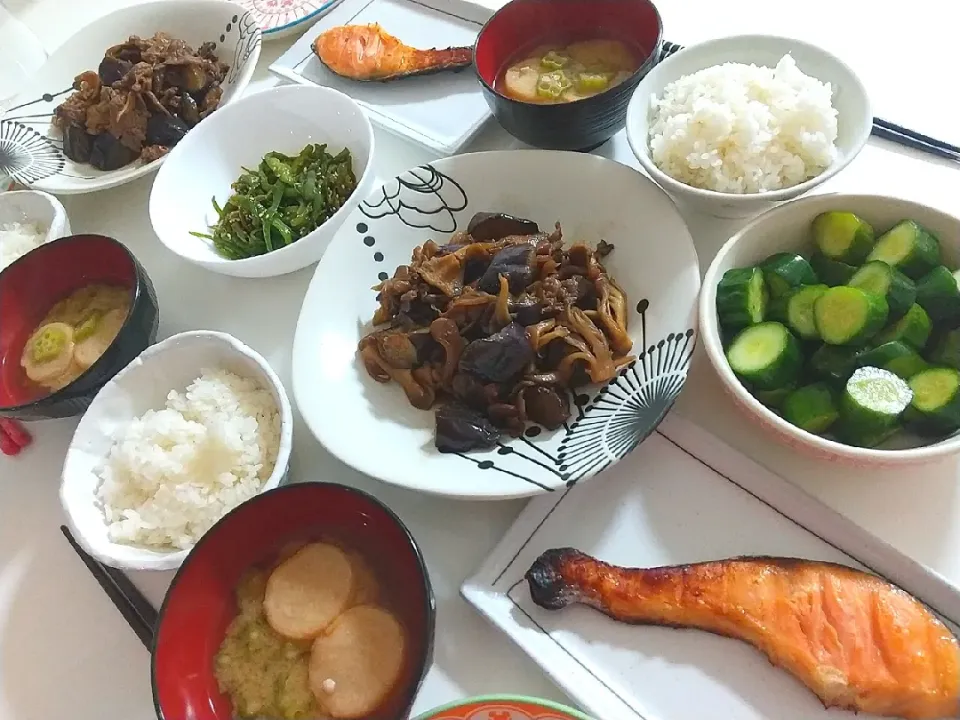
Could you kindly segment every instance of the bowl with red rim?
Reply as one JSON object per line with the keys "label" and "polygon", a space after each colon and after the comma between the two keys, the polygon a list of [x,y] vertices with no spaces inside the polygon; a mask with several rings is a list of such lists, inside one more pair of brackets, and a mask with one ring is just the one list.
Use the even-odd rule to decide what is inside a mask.
{"label": "bowl with red rim", "polygon": [[[588,151],[600,145],[624,127],[630,98],[640,81],[657,63],[662,39],[662,21],[656,6],[649,0],[512,0],[499,9],[481,29],[474,48],[474,66],[487,103],[501,126],[522,142],[544,149]],[[499,90],[499,80],[505,69],[525,51],[544,44],[598,39],[616,40],[625,44],[634,54],[639,65],[629,78],[603,92],[572,102],[545,104],[525,102],[511,98]]]}
{"label": "bowl with red rim", "polygon": [[439,707],[418,716],[415,720],[591,720],[591,718],[577,710],[551,701],[530,697],[514,695],[489,695],[468,698]]}
{"label": "bowl with red rim", "polygon": [[[15,261],[0,273],[0,417],[30,420],[70,417],[82,414],[100,389],[156,339],[159,320],[158,300],[152,282],[143,267],[127,247],[117,240],[101,235],[69,235],[46,243]],[[79,289],[96,282],[127,287],[130,293],[130,310],[118,335],[102,356],[76,380],[60,390],[50,393],[35,386],[27,380],[20,365],[20,358],[26,341],[55,303]]]}
{"label": "bowl with red rim", "polygon": [[407,716],[432,659],[436,605],[426,565],[415,539],[399,517],[383,503],[365,492],[340,484],[308,482],[284,486],[263,493],[227,513],[197,544],[175,575],[160,611],[152,652],[151,671],[154,704],[158,720],[231,720],[235,717],[230,699],[220,691],[213,666],[229,624],[236,615],[235,590],[242,576],[252,567],[272,562],[288,543],[330,537],[338,539],[373,563],[385,600],[405,629],[406,647],[404,668],[382,715],[371,715],[364,720],[392,720]]}

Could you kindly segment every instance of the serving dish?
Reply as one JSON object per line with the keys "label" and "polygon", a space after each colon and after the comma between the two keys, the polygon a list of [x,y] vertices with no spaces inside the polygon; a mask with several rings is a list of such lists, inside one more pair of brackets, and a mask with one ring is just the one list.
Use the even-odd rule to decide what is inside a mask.
{"label": "serving dish", "polygon": [[262,32],[265,41],[285,37],[308,28],[311,23],[315,22],[325,13],[337,5],[342,0],[276,0],[269,2],[254,0],[237,0],[239,4],[249,11]]}
{"label": "serving dish", "polygon": [[[412,169],[373,192],[342,226],[317,269],[304,300],[294,341],[292,389],[310,431],[335,455],[361,472],[410,489],[461,498],[498,499],[556,492],[570,482],[589,478],[626,455],[651,432],[673,403],[684,382],[694,344],[694,316],[699,280],[696,252],[682,219],[665,194],[638,172],[612,161],[586,154],[526,150],[461,155]],[[433,443],[434,414],[413,409],[398,387],[373,382],[357,357],[358,341],[369,332],[377,301],[371,286],[390,277],[397,265],[409,262],[412,249],[432,238],[441,245],[478,211],[496,211],[532,219],[545,229],[560,221],[567,243],[608,241],[617,248],[604,261],[612,277],[623,287],[628,299],[628,331],[638,358],[603,389],[589,385],[574,397],[574,420],[555,432],[536,427],[492,450],[467,454],[439,453]]]}
{"label": "serving dish", "polygon": [[[0,415],[23,420],[33,420],[69,417],[81,414],[105,384],[146,348],[155,341],[159,322],[158,299],[151,280],[142,266],[125,245],[111,238],[98,235],[72,235],[47,242],[17,260],[0,273],[0,355],[3,374],[0,380]],[[61,390],[37,397],[36,390],[25,385],[21,375],[20,358],[25,342],[53,305],[80,288],[97,282],[117,284],[130,290],[130,310],[118,335],[106,351],[89,369]]]}
{"label": "serving dish", "polygon": [[280,419],[280,439],[275,468],[261,489],[261,493],[277,487],[286,480],[292,443],[293,423],[291,407],[282,383],[263,356],[227,333],[209,331],[188,331],[166,338],[141,353],[100,390],[81,420],[68,447],[61,478],[60,499],[71,532],[86,552],[104,564],[124,570],[168,570],[180,567],[190,550],[159,550],[112,541],[96,494],[100,481],[95,471],[111,449],[116,432],[148,410],[162,409],[171,389],[182,391],[205,368],[220,368],[255,379],[274,396]]}
{"label": "serving dish", "polygon": [[592,720],[585,715],[574,709],[545,700],[529,697],[509,695],[490,695],[463,699],[426,712],[418,716],[415,720],[488,720],[492,718],[500,720]]}
{"label": "serving dish", "polygon": [[373,496],[343,485],[318,482],[291,485],[266,492],[229,513],[201,540],[174,577],[162,606],[151,659],[152,692],[158,720],[170,720],[189,717],[199,720],[230,720],[233,716],[229,701],[219,692],[212,662],[235,610],[234,590],[242,574],[253,565],[265,561],[282,545],[310,533],[344,534],[376,553],[395,574],[388,591],[392,601],[409,608],[416,624],[406,629],[412,645],[410,679],[402,692],[402,703],[408,713],[432,659],[436,610],[434,595],[420,549],[401,519]]}
{"label": "serving dish", "polygon": [[[679,203],[717,217],[736,218],[752,216],[772,207],[779,202],[797,197],[821,185],[840,172],[853,160],[867,142],[871,131],[873,118],[866,90],[854,72],[838,58],[817,46],[796,39],[765,35],[740,35],[720,38],[689,46],[663,60],[640,81],[628,107],[626,126],[630,147],[645,171]],[[802,72],[831,85],[833,107],[838,111],[838,136],[836,141],[839,157],[821,174],[805,182],[780,190],[749,194],[732,194],[699,189],[675,180],[658,168],[651,158],[649,140],[651,97],[660,96],[666,86],[679,78],[718,64],[731,62],[773,67],[787,54],[791,55]]]}
{"label": "serving dish", "polygon": [[323,66],[313,53],[311,44],[322,31],[342,25],[378,23],[388,32],[409,45],[420,48],[472,46],[486,16],[479,19],[471,11],[472,5],[454,0],[346,0],[324,17],[287,50],[269,69],[282,78],[300,84],[325,86],[341,91],[356,100],[376,125],[441,155],[450,155],[462,149],[491,117],[475,77],[469,69],[386,82],[360,82],[339,77]]}
{"label": "serving dish", "polygon": [[38,191],[21,190],[0,194],[0,226],[12,223],[35,223],[41,227],[47,229],[44,243],[71,234],[70,223],[63,205],[52,195]]}
{"label": "serving dish", "polygon": [[[585,3],[579,0],[512,0],[501,7],[485,24],[477,39],[475,49],[475,68],[486,101],[500,125],[516,138],[530,145],[546,149],[588,151],[600,145],[623,128],[631,96],[641,79],[658,62],[662,35],[662,21],[656,7],[648,0],[608,1]],[[527,49],[533,43],[548,42],[557,38],[592,40],[618,40],[643,59],[627,80],[603,92],[574,102],[539,104],[516,100],[501,92],[499,77],[508,63],[516,60],[518,48]],[[548,14],[551,20],[545,26],[543,17]]]}
{"label": "serving dish", "polygon": [[[157,177],[150,194],[149,211],[154,231],[165,246],[181,258],[215,272],[240,277],[269,277],[293,272],[317,261],[344,220],[359,204],[373,186],[374,136],[372,126],[359,105],[341,92],[329,88],[302,86],[282,86],[256,93],[216,112],[194,129],[173,150]],[[218,219],[212,200],[223,206],[231,193],[231,185],[245,168],[257,168],[266,153],[277,152],[295,156],[309,143],[327,144],[329,152],[335,155],[345,148],[350,151],[357,187],[343,205],[330,219],[296,242],[263,255],[235,260],[220,256],[209,240],[193,236],[190,232],[206,232]]]}
{"label": "serving dish", "polygon": [[672,413],[638,451],[605,474],[604,481],[575,486],[561,494],[532,500],[481,568],[460,589],[466,600],[514,641],[587,712],[599,718],[648,719],[721,717],[730,720],[758,720],[775,717],[785,720],[852,719],[854,714],[825,708],[809,690],[744,643],[708,633],[647,626],[625,626],[583,606],[548,612],[533,604],[523,576],[537,557],[548,548],[573,547],[612,563],[633,567],[653,567],[748,555],[774,555],[827,561],[871,571],[902,587],[932,608],[955,634],[960,616],[960,590],[936,573],[912,561],[789,482],[754,463],[687,420]]}
{"label": "serving dish", "polygon": [[780,251],[798,252],[810,248],[810,229],[813,219],[823,212],[837,210],[855,213],[876,227],[878,234],[906,218],[912,219],[931,230],[940,240],[944,260],[954,266],[960,263],[960,220],[941,211],[908,200],[872,195],[824,194],[795,200],[761,215],[728,240],[717,254],[706,273],[700,299],[700,329],[707,355],[728,395],[740,410],[772,436],[805,454],[864,467],[905,466],[932,462],[960,452],[960,436],[956,435],[937,442],[927,443],[911,436],[898,438],[896,445],[886,445],[882,448],[857,448],[803,431],[788,423],[749,394],[729,367],[720,337],[716,311],[717,282],[729,268],[748,266]]}
{"label": "serving dish", "polygon": [[214,51],[230,68],[222,85],[223,91],[220,108],[239,98],[251,79],[260,53],[261,33],[250,14],[236,3],[216,0],[156,0],[120,9],[95,20],[81,29],[52,53],[27,90],[17,96],[0,123],[0,139],[12,157],[5,172],[16,180],[35,189],[61,194],[84,193],[116,187],[157,169],[165,158],[146,163],[138,160],[117,170],[104,172],[69,160],[62,153],[62,134],[50,124],[54,110],[72,91],[75,77],[85,71],[97,68],[108,48],[123,42],[131,35],[150,37],[160,30],[197,48],[204,42],[215,42]]}

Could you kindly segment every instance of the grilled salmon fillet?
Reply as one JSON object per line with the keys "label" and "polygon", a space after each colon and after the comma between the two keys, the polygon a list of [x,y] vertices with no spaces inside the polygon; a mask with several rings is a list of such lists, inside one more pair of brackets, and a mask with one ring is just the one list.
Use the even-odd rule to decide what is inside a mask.
{"label": "grilled salmon fillet", "polygon": [[404,44],[397,38],[385,32],[379,24],[337,26],[325,31],[316,38],[312,46],[314,53],[322,63],[334,73],[350,79],[362,81],[385,81],[399,78],[467,67],[472,63],[473,47],[454,47],[443,49],[418,49]]}
{"label": "grilled salmon fillet", "polygon": [[819,697],[825,706],[913,720],[957,717],[960,709],[960,646],[950,630],[929,610],[909,594],[878,577],[840,565],[791,558],[747,557],[684,565],[643,569],[622,568],[606,563],[571,548],[546,550],[525,574],[534,603],[548,610],[579,603],[590,606],[620,622],[698,629],[745,641],[766,655],[772,663],[791,673]]}

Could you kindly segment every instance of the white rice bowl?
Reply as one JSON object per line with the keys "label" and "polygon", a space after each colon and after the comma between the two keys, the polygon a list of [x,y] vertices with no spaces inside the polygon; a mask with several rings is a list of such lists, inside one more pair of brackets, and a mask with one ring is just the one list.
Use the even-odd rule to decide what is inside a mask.
{"label": "white rice bowl", "polygon": [[251,379],[220,369],[204,369],[185,391],[171,390],[163,409],[149,410],[121,429],[106,460],[95,470],[101,482],[96,492],[108,524],[108,537],[115,542],[182,549],[189,548],[227,512],[259,493],[274,469],[280,441],[280,420],[277,405],[270,392]]}
{"label": "white rice bowl", "polygon": [[695,188],[733,194],[761,193],[789,188],[821,175],[837,160],[838,114],[832,103],[832,85],[804,74],[790,55],[785,55],[774,68],[736,63],[719,64],[682,77],[666,85],[660,95],[651,97],[649,144],[651,160],[664,174]]}
{"label": "white rice bowl", "polygon": [[286,479],[292,443],[292,409],[282,383],[263,357],[225,332],[193,331],[173,336],[150,347],[102,388],[81,420],[66,455],[59,494],[71,531],[87,552],[105,564],[123,569],[162,570],[178,568],[198,539],[237,504],[280,485]]}

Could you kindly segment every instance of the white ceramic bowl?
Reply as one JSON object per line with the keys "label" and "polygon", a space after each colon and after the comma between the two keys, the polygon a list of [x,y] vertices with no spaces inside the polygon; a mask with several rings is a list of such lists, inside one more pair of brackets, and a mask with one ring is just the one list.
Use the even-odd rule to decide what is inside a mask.
{"label": "white ceramic bowl", "polygon": [[[960,434],[934,443],[900,449],[871,449],[852,447],[804,431],[788,423],[753,397],[738,380],[726,360],[715,309],[717,284],[727,270],[738,267],[749,267],[780,251],[809,253],[811,246],[810,229],[813,219],[821,213],[831,210],[850,211],[860,216],[881,233],[906,218],[915,220],[939,237],[944,261],[952,267],[960,266],[960,219],[924,205],[896,198],[866,195],[823,194],[800,199],[783,205],[755,218],[722,247],[706,272],[699,300],[700,335],[708,356],[729,396],[752,420],[783,442],[808,455],[865,467],[881,467],[915,465],[937,460],[960,452]],[[907,437],[899,437],[899,443],[911,444]]]}
{"label": "white ceramic bowl", "polygon": [[178,568],[190,550],[163,551],[114,542],[109,539],[105,519],[96,499],[99,481],[94,471],[107,455],[113,444],[113,435],[122,427],[148,410],[162,408],[170,390],[182,390],[199,375],[203,368],[223,368],[242,376],[256,379],[274,395],[281,418],[281,440],[275,468],[260,492],[276,488],[286,479],[291,451],[293,422],[290,402],[280,379],[261,355],[228,334],[209,331],[190,331],[173,336],[150,347],[102,388],[81,419],[67,452],[61,479],[60,498],[71,531],[88,553],[107,565],[128,570],[166,570]]}
{"label": "white ceramic bowl", "polygon": [[51,125],[54,109],[67,97],[76,76],[85,71],[97,69],[107,49],[124,41],[131,35],[149,37],[160,31],[187,42],[195,49],[205,42],[215,42],[217,56],[231,66],[223,86],[220,110],[240,97],[252,77],[260,54],[261,33],[251,15],[236,3],[223,0],[154,0],[122,8],[101,17],[80,29],[53,52],[29,86],[15,98],[0,128],[0,138],[15,161],[7,172],[15,179],[36,189],[59,194],[83,193],[107,189],[123,184],[157,169],[165,157],[146,164],[138,161],[114,171],[100,171],[87,164],[79,164],[65,158],[61,151],[61,132]]}
{"label": "white ceramic bowl", "polygon": [[37,191],[16,191],[0,193],[0,226],[12,223],[35,223],[46,232],[44,243],[71,234],[71,229],[65,209],[58,199],[48,193]]}
{"label": "white ceramic bowl", "polygon": [[[369,193],[373,180],[374,133],[370,122],[358,104],[339,91],[323,87],[294,85],[278,87],[251,95],[209,117],[186,136],[171,153],[153,185],[148,209],[155,233],[170,250],[189,261],[213,271],[239,277],[269,277],[294,272],[318,261],[343,221]],[[334,155],[346,146],[352,154],[358,186],[342,208],[321,226],[293,244],[264,255],[233,261],[220,256],[209,241],[190,235],[191,231],[207,232],[218,218],[211,199],[215,198],[222,207],[231,193],[231,185],[245,168],[256,168],[265,154],[274,151],[297,155],[308,143],[326,143]]]}
{"label": "white ceramic bowl", "polygon": [[[694,346],[700,271],[693,241],[673,202],[652,181],[628,166],[587,153],[534,150],[511,150],[454,155],[408,170],[373,191],[341,227],[316,270],[303,302],[293,345],[293,392],[306,425],[331,453],[363,473],[411,490],[474,500],[508,499],[555,491],[584,482],[625,457],[657,427],[682,389]],[[544,230],[560,222],[566,244],[583,243],[594,246],[602,239],[616,247],[603,264],[627,296],[626,318],[636,360],[603,385],[581,386],[570,399],[571,419],[560,428],[530,427],[523,438],[502,437],[499,447],[467,453],[440,453],[435,446],[435,413],[414,409],[398,385],[374,382],[357,356],[358,342],[373,329],[371,322],[378,304],[373,286],[391,276],[398,266],[410,263],[412,250],[430,240],[443,244],[478,212],[501,212],[533,220]]]}
{"label": "white ceramic bowl", "polygon": [[[872,127],[872,113],[865,88],[853,71],[837,57],[813,45],[789,38],[764,35],[748,35],[720,38],[688,47],[659,63],[640,81],[628,108],[626,127],[629,144],[644,170],[679,203],[714,216],[730,218],[748,217],[769,209],[777,203],[798,197],[833,177],[853,160],[868,140]],[[772,67],[786,54],[790,54],[804,73],[832,85],[834,107],[838,112],[838,160],[819,176],[790,188],[769,192],[739,195],[699,189],[677,181],[657,168],[650,155],[649,136],[652,97],[661,95],[666,86],[682,77],[718,64],[732,62]]]}

